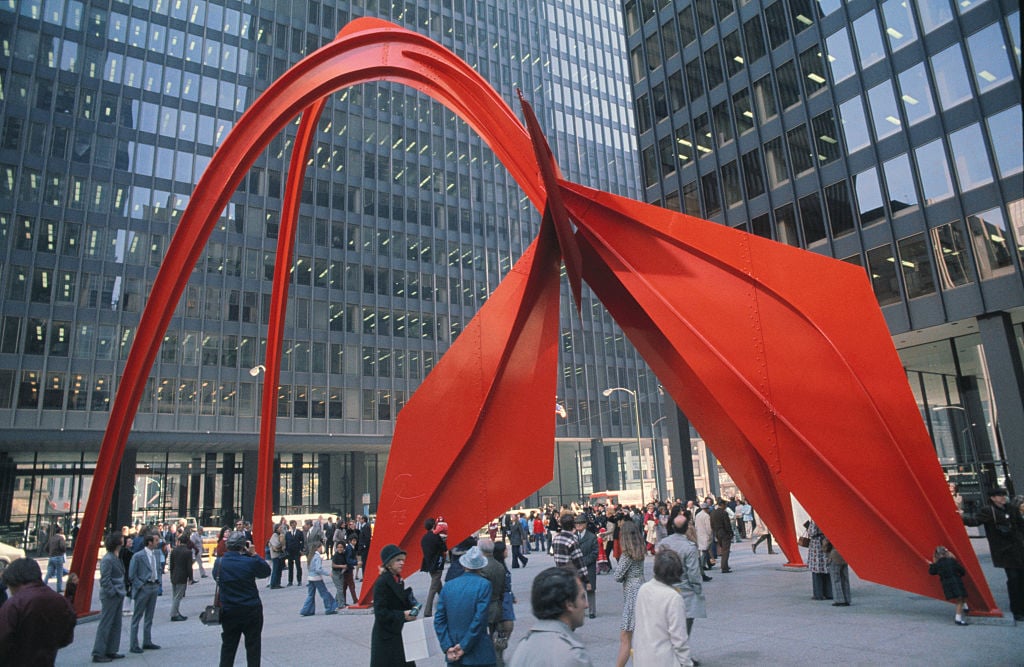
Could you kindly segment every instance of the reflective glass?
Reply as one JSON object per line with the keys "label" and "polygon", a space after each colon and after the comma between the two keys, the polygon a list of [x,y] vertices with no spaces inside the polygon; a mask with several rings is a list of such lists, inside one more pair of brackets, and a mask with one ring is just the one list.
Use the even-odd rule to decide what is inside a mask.
{"label": "reflective glass", "polygon": [[900,263],[907,292],[907,298],[910,299],[934,293],[936,289],[931,266],[931,258],[923,232],[898,241]]}
{"label": "reflective glass", "polygon": [[861,68],[864,69],[886,57],[877,18],[873,10],[854,21],[853,25],[856,44],[860,55]]}
{"label": "reflective glass", "polygon": [[988,155],[979,124],[976,123],[953,133],[949,136],[951,150],[956,168],[957,178],[962,192],[984,185],[992,181],[992,175],[988,160]]}
{"label": "reflective glass", "polygon": [[842,26],[839,31],[827,37],[826,42],[827,60],[832,76],[833,83],[840,83],[854,74],[855,68],[852,51],[847,30]]}
{"label": "reflective glass", "polygon": [[845,180],[830,185],[825,188],[825,200],[832,236],[837,238],[853,231],[854,225],[854,220],[848,187]]}
{"label": "reflective glass", "polygon": [[876,136],[880,140],[896,133],[900,130],[902,124],[899,118],[899,113],[895,98],[891,81],[887,80],[868,90],[868,98]]}
{"label": "reflective glass", "polygon": [[755,62],[766,55],[766,49],[761,20],[760,15],[756,15],[743,23],[743,30],[747,56],[749,64]]}
{"label": "reflective glass", "polygon": [[806,247],[811,247],[826,239],[824,220],[821,210],[820,199],[818,193],[812,193],[799,199],[800,217]]}
{"label": "reflective glass", "polygon": [[1000,177],[1004,178],[1022,171],[1024,159],[1024,145],[1022,129],[1022,107],[1018,104],[988,118],[986,122],[988,127],[991,144],[993,148]]}
{"label": "reflective glass", "polygon": [[917,40],[916,29],[914,25],[910,0],[887,0],[882,4],[883,17],[886,35],[889,41],[890,49],[894,52]]}
{"label": "reflective glass", "polygon": [[800,65],[804,81],[803,81],[806,92],[809,97],[822,90],[827,87],[827,82],[826,75],[822,53],[816,45],[804,51],[800,56]]}
{"label": "reflective glass", "polygon": [[781,136],[768,141],[765,145],[765,159],[766,161],[770,187],[774,188],[788,180],[788,173],[785,147],[783,146]]}
{"label": "reflective glass", "polygon": [[764,178],[763,177],[759,150],[755,149],[742,156],[742,163],[744,182],[746,189],[747,198],[751,199],[760,195],[765,192]]}
{"label": "reflective glass", "polygon": [[899,285],[893,252],[891,243],[871,249],[867,253],[868,269],[874,292],[880,306],[891,304],[900,301]]}
{"label": "reflective glass", "polygon": [[851,154],[867,146],[870,141],[865,113],[860,97],[856,97],[845,102],[840,105],[840,115],[847,152]]}
{"label": "reflective glass", "polygon": [[1024,199],[1018,199],[1007,204],[1007,209],[1011,224],[1011,228],[1016,240],[1016,244],[1019,262],[1024,266]]}
{"label": "reflective glass", "polygon": [[753,129],[755,125],[755,119],[750,99],[750,94],[748,89],[744,89],[733,95],[733,111],[738,132],[741,135]]}
{"label": "reflective glass", "polygon": [[972,93],[968,79],[960,45],[955,44],[931,58],[933,71],[942,109],[947,110],[958,104],[970,99]]}
{"label": "reflective glass", "polygon": [[913,125],[934,115],[935,111],[930,87],[923,62],[918,64],[898,75],[902,106],[909,124]]}
{"label": "reflective glass", "polygon": [[941,139],[937,139],[915,149],[915,159],[920,177],[926,206],[933,203],[953,196],[953,190],[952,181],[948,166],[948,162]]}
{"label": "reflective glass", "polygon": [[885,217],[881,191],[876,168],[873,167],[854,176],[853,179],[861,225],[863,227],[882,221]]}
{"label": "reflective glass", "polygon": [[1012,237],[1007,228],[1005,219],[1000,208],[996,208],[967,217],[969,231],[980,276],[983,280],[1013,273],[1012,246]]}
{"label": "reflective glass", "polygon": [[776,68],[776,81],[778,86],[780,103],[783,109],[787,109],[800,101],[801,97],[801,93],[796,66],[793,61],[789,61]]}
{"label": "reflective glass", "polygon": [[754,94],[757,110],[757,115],[763,123],[777,115],[777,108],[772,88],[771,76],[765,76],[754,83]]}
{"label": "reflective glass", "polygon": [[741,42],[738,31],[733,31],[724,38],[724,52],[727,71],[729,76],[736,74],[744,68],[745,64],[742,51]]}
{"label": "reflective glass", "polygon": [[933,228],[930,232],[931,241],[940,284],[943,289],[949,289],[974,282],[970,256],[967,250],[967,240],[962,221],[955,221]]}
{"label": "reflective glass", "polygon": [[826,164],[838,159],[840,153],[838,133],[834,113],[830,110],[814,118],[812,124],[812,129],[819,163]]}
{"label": "reflective glass", "polygon": [[1020,12],[1012,12],[1006,19],[1006,24],[1011,37],[1011,48],[1013,52],[1014,58],[1018,64],[1019,69],[1022,62]]}
{"label": "reflective glass", "polygon": [[787,132],[787,141],[789,146],[792,166],[795,174],[799,175],[813,168],[815,160],[807,135],[807,129],[805,123]]}
{"label": "reflective glass", "polygon": [[740,182],[739,168],[735,160],[722,166],[721,171],[722,184],[725,196],[725,200],[727,207],[735,206],[743,202],[743,194]]}
{"label": "reflective glass", "polygon": [[968,37],[967,42],[976,85],[981,93],[1013,80],[1013,74],[1000,24],[994,23]]}
{"label": "reflective glass", "polygon": [[718,180],[716,172],[712,172],[701,177],[701,182],[706,214],[709,217],[721,211],[721,201],[718,188]]}
{"label": "reflective glass", "polygon": [[796,214],[793,204],[786,204],[775,209],[776,240],[796,247],[800,246],[796,223]]}
{"label": "reflective glass", "polygon": [[930,32],[952,20],[952,12],[949,4],[949,0],[926,0],[928,1],[915,3],[917,7],[918,14],[925,32]]}
{"label": "reflective glass", "polygon": [[891,213],[894,217],[898,212],[910,208],[918,207],[918,200],[915,188],[908,155],[904,154],[885,162],[883,166],[888,194],[888,201]]}

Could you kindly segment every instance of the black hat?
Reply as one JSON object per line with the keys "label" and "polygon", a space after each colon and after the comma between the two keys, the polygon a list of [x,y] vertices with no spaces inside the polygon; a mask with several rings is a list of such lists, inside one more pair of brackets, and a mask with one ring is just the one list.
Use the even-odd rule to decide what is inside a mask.
{"label": "black hat", "polygon": [[381,564],[386,567],[389,562],[400,555],[405,556],[406,552],[402,550],[397,546],[393,544],[387,544],[381,551]]}
{"label": "black hat", "polygon": [[1003,487],[993,487],[988,491],[988,496],[1008,496],[1007,490]]}

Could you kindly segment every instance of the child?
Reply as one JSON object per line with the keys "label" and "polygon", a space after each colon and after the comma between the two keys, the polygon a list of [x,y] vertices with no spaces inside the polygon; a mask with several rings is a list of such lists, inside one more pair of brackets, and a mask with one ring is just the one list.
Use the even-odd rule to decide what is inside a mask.
{"label": "child", "polygon": [[967,593],[962,580],[966,573],[964,568],[947,548],[941,545],[936,547],[932,561],[929,565],[929,574],[939,576],[943,591],[947,600],[952,602],[956,605],[955,618],[955,624],[961,626],[969,625],[963,618],[966,608],[966,601]]}
{"label": "child", "polygon": [[79,579],[78,574],[72,572],[68,574],[64,595],[73,605]]}

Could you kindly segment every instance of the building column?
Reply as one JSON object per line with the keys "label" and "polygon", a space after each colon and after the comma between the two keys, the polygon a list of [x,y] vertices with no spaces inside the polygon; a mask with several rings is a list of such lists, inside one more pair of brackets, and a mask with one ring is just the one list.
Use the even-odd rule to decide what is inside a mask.
{"label": "building column", "polygon": [[607,482],[607,476],[605,467],[604,446],[601,439],[595,438],[590,440],[590,455],[592,479],[592,492],[608,491]]}
{"label": "building column", "polygon": [[221,485],[221,494],[222,504],[220,508],[220,526],[233,526],[237,518],[234,504],[235,492],[235,453],[223,453]]}
{"label": "building column", "polygon": [[[366,454],[363,452],[352,452],[352,477],[351,488],[353,499],[354,510],[353,514],[362,514],[364,510],[362,499],[362,494],[370,492],[366,472]],[[371,498],[371,504],[379,499]]]}
{"label": "building column", "polygon": [[212,452],[205,455],[205,464],[203,484],[203,495],[197,518],[199,525],[206,525],[212,523],[211,519],[213,514],[217,510],[214,506],[217,472],[217,454]]}
{"label": "building column", "polygon": [[242,499],[240,511],[243,518],[252,521],[256,495],[257,486],[258,454],[256,450],[247,451],[242,452]]}
{"label": "building column", "polygon": [[318,467],[317,504],[319,512],[324,512],[333,513],[331,502],[331,454],[323,453],[318,455]]}
{"label": "building column", "polygon": [[303,505],[302,487],[303,485],[303,455],[300,453],[293,453],[291,457],[291,495],[288,501],[290,505],[294,507]]}
{"label": "building column", "polygon": [[665,412],[667,416],[664,423],[664,428],[669,440],[669,449],[671,456],[671,475],[673,483],[674,495],[683,500],[696,499],[696,490],[694,476],[692,449],[690,437],[690,426],[687,418],[670,397],[666,393],[665,404]]}
{"label": "building column", "polygon": [[188,473],[182,475],[181,494],[181,501],[175,511],[177,516],[197,516],[201,513],[200,496],[203,480],[203,458],[195,455],[191,460]]}
{"label": "building column", "polygon": [[107,522],[111,526],[116,529],[126,525],[133,526],[132,514],[135,485],[137,449],[125,448],[115,485]]}
{"label": "building column", "polygon": [[1024,367],[1010,316],[1005,311],[977,317],[987,367],[992,385],[993,399],[998,417],[997,436],[1000,440],[1009,475],[1018,493],[1024,488]]}
{"label": "building column", "polygon": [[17,467],[12,458],[6,453],[0,452],[0,523],[9,523],[11,518],[16,480],[16,473]]}

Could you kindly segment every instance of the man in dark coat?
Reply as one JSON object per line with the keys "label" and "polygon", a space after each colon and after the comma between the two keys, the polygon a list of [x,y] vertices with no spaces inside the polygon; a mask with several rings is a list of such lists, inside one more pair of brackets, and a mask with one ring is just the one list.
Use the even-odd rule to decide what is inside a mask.
{"label": "man in dark coat", "polygon": [[288,586],[293,586],[293,576],[296,569],[297,571],[297,582],[300,587],[302,584],[302,576],[301,555],[305,548],[305,535],[303,531],[297,527],[297,521],[291,520],[289,529],[285,534],[285,559],[288,570]]}
{"label": "man in dark coat", "polygon": [[4,571],[2,578],[10,593],[10,597],[0,608],[0,665],[54,665],[58,649],[69,645],[73,641],[76,616],[70,602],[63,596],[55,592],[43,583],[41,568],[35,560],[26,558],[15,559]]}
{"label": "man in dark coat", "polygon": [[593,619],[596,615],[596,599],[597,561],[599,548],[596,535],[588,529],[590,522],[588,516],[584,514],[578,514],[575,519],[575,536],[579,546],[587,572],[588,581],[591,585],[587,591],[589,607],[589,617]]}
{"label": "man in dark coat", "polygon": [[1007,579],[1007,586],[1012,614],[1017,621],[1024,621],[1024,521],[1019,508],[1007,502],[1007,489],[1000,487],[989,490],[989,504],[974,515],[964,517],[964,524],[971,526],[984,525],[989,544],[993,565],[1004,569]]}
{"label": "man in dark coat", "polygon": [[721,561],[721,573],[727,573],[731,572],[729,565],[729,555],[733,535],[732,526],[727,509],[727,502],[723,499],[718,501],[717,508],[712,512],[710,517],[712,532],[717,544]]}
{"label": "man in dark coat", "polygon": [[255,580],[271,576],[271,566],[256,553],[251,542],[243,531],[235,531],[227,538],[225,554],[215,562],[214,577],[220,588],[222,643],[219,663],[221,667],[232,667],[240,639],[245,636],[246,663],[248,667],[258,667],[261,663],[261,639],[263,624],[263,608]]}
{"label": "man in dark coat", "polygon": [[425,533],[421,539],[421,547],[423,558],[420,571],[428,573],[431,580],[424,608],[424,617],[432,617],[434,596],[441,591],[442,585],[441,579],[444,567],[444,557],[446,546],[442,537],[434,532],[436,521],[432,518],[427,518],[424,524]]}
{"label": "man in dark coat", "polygon": [[360,580],[367,575],[363,571],[363,566],[366,562],[370,549],[372,530],[368,518],[361,515],[357,515],[357,519],[356,526],[358,530],[359,538],[357,544],[357,554],[359,561],[358,573],[357,580]]}
{"label": "man in dark coat", "polygon": [[180,601],[184,598],[188,583],[192,580],[193,560],[193,550],[190,537],[183,534],[178,539],[178,545],[170,552],[169,561],[170,579],[172,587],[171,621],[184,621],[188,618],[181,615],[179,609]]}

